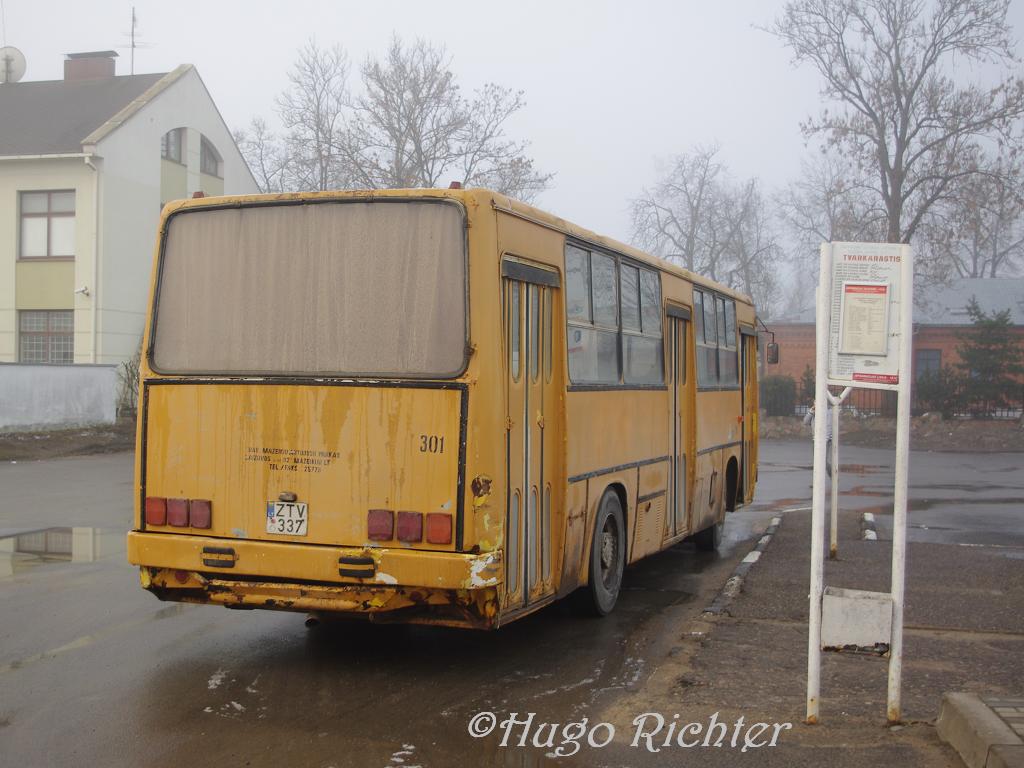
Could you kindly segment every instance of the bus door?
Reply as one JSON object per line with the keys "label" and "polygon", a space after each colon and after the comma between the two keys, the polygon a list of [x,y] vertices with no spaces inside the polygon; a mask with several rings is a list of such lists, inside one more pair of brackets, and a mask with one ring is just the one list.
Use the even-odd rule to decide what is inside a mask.
{"label": "bus door", "polygon": [[757,336],[745,328],[741,328],[742,350],[741,358],[742,372],[743,426],[743,457],[742,496],[739,503],[752,501],[753,491],[756,482],[758,416],[757,364],[758,360],[757,345]]}
{"label": "bus door", "polygon": [[506,607],[524,607],[553,591],[551,502],[555,446],[553,440],[554,429],[546,427],[547,420],[554,426],[556,403],[552,372],[552,317],[553,295],[558,285],[558,273],[505,258],[503,262],[503,281],[507,402],[506,462],[507,488],[505,556],[506,570]]}
{"label": "bus door", "polygon": [[675,538],[690,532],[687,502],[687,470],[690,463],[687,458],[690,450],[689,435],[693,427],[690,406],[692,399],[688,381],[686,359],[687,320],[690,311],[668,306],[670,384],[671,420],[671,439],[672,459],[670,471],[669,516],[666,527],[666,538]]}

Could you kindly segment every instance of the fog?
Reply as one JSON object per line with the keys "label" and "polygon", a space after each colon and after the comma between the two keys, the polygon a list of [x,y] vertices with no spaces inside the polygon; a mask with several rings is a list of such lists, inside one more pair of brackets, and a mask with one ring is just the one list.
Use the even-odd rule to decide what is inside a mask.
{"label": "fog", "polygon": [[[700,144],[720,144],[722,160],[737,177],[759,176],[769,190],[796,176],[805,149],[798,122],[820,108],[817,76],[809,70],[795,70],[782,43],[757,27],[769,25],[783,4],[774,0],[732,0],[728,2],[528,2],[512,4],[375,2],[369,3],[308,2],[286,5],[279,2],[139,4],[135,72],[163,72],[185,62],[194,63],[231,129],[245,127],[255,114],[274,122],[274,96],[283,89],[297,48],[311,38],[323,46],[342,44],[354,64],[383,51],[394,33],[409,40],[417,36],[447,46],[458,80],[467,91],[490,81],[525,91],[527,105],[509,124],[511,134],[532,141],[531,152],[540,170],[556,173],[551,187],[537,201],[540,206],[591,229],[626,241],[630,240],[629,200],[657,178],[658,161]],[[35,0],[4,0],[6,44],[18,46],[29,60],[25,80],[60,79],[64,52],[112,49],[119,51],[118,74],[129,73],[130,4],[118,2],[39,2]],[[1024,28],[1020,3],[1010,10],[1015,31]]]}

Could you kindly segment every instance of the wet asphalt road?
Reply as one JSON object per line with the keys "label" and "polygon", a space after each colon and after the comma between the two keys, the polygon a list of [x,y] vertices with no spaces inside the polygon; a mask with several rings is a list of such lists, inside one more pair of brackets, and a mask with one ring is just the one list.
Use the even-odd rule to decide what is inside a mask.
{"label": "wet asphalt road", "polygon": [[[119,455],[0,465],[0,616],[0,765],[295,766],[536,765],[549,763],[540,751],[499,749],[494,739],[474,740],[467,735],[467,721],[480,710],[534,712],[549,723],[596,716],[622,693],[640,687],[685,624],[707,604],[770,516],[809,504],[809,442],[764,444],[757,504],[730,517],[726,546],[721,556],[701,555],[685,544],[629,569],[617,610],[605,620],[582,618],[563,602],[493,633],[346,624],[307,631],[300,615],[160,603],[138,587],[136,571],[124,562],[124,532],[130,523],[131,456]],[[953,543],[998,544],[1024,556],[1024,472],[1019,455],[913,454],[911,481],[911,539],[934,537]],[[875,510],[884,533],[892,452],[850,448],[843,453],[845,505]],[[72,554],[45,556],[10,551],[17,541],[24,548],[63,550]],[[62,529],[15,538],[14,533],[58,527]]]}

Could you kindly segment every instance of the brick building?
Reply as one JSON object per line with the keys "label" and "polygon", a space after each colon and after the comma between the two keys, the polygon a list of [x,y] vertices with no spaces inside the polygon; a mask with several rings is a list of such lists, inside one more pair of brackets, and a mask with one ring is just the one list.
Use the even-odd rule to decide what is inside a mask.
{"label": "brick building", "polygon": [[[982,310],[989,313],[1009,309],[1020,343],[1024,347],[1024,278],[983,279],[979,278],[963,278],[915,297],[912,366],[912,375],[915,379],[924,372],[933,371],[961,362],[955,348],[962,343],[964,327],[972,325],[966,308],[972,296],[976,298]],[[780,349],[779,363],[768,365],[764,358],[764,343],[761,347],[762,376],[781,375],[793,377],[799,383],[807,367],[815,369],[815,335],[814,312],[813,308],[794,316],[778,318],[768,324]],[[877,391],[858,390],[851,394],[851,404],[868,410],[888,410],[895,397],[881,397]]]}

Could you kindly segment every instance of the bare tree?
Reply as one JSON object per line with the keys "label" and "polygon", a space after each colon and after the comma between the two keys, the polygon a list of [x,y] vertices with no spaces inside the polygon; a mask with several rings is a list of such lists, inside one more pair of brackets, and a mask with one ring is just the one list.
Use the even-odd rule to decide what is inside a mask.
{"label": "bare tree", "polygon": [[345,129],[347,102],[347,83],[349,67],[346,54],[339,45],[325,50],[311,40],[301,49],[288,77],[290,85],[277,99],[277,111],[286,132],[278,151],[284,159],[284,183],[289,189],[324,190],[347,187],[350,181],[349,169],[339,145]]}
{"label": "bare tree", "polygon": [[524,93],[490,83],[476,92],[468,107],[465,123],[457,138],[459,153],[458,166],[464,185],[488,187],[526,201],[531,201],[548,187],[555,175],[538,172],[532,159],[527,156],[528,142],[510,140],[505,133],[505,123],[525,106]]}
{"label": "bare tree", "polygon": [[640,245],[690,270],[712,278],[751,295],[763,316],[770,314],[776,302],[778,268],[783,255],[772,225],[770,213],[757,179],[734,183],[718,159],[718,147],[698,147],[691,153],[676,157],[653,189],[646,191],[632,203],[634,240]]}
{"label": "bare tree", "polygon": [[822,241],[845,241],[874,240],[884,236],[886,226],[885,211],[880,207],[877,197],[871,194],[870,184],[845,158],[818,154],[813,159],[802,162],[801,175],[776,196],[779,218],[798,248],[798,265],[816,272],[819,246]]}
{"label": "bare tree", "polygon": [[437,186],[444,170],[452,165],[456,158],[454,142],[465,121],[461,95],[449,67],[450,61],[443,48],[434,47],[419,39],[407,48],[396,36],[383,60],[368,57],[361,70],[363,92],[354,102],[355,116],[346,140],[348,158],[361,185],[370,188],[393,188]]}
{"label": "bare tree", "polygon": [[526,155],[527,142],[509,140],[504,132],[508,119],[525,106],[523,93],[488,83],[470,99],[463,96],[450,67],[450,58],[444,48],[419,39],[408,45],[396,36],[383,59],[369,58],[361,69],[363,91],[353,104],[353,119],[345,136],[346,157],[358,185],[369,187],[434,187],[454,179],[466,186],[492,186],[499,191],[528,200],[547,187],[553,175],[539,173]]}
{"label": "bare tree", "polygon": [[784,254],[773,225],[771,213],[756,179],[750,179],[729,191],[724,200],[721,216],[728,224],[725,252],[727,269],[725,282],[751,296],[761,315],[766,318],[772,316],[779,306],[779,270]]}
{"label": "bare tree", "polygon": [[311,40],[300,51],[289,76],[289,87],[277,98],[277,111],[285,132],[276,136],[261,118],[254,118],[248,130],[236,133],[237,142],[263,191],[434,187],[455,179],[465,186],[487,186],[528,202],[549,186],[553,174],[540,173],[526,153],[529,143],[508,138],[505,128],[510,118],[525,106],[523,93],[488,83],[469,99],[463,96],[450,67],[450,59],[444,48],[419,40],[408,46],[395,36],[384,58],[369,57],[360,69],[360,90],[350,95],[348,58],[340,47],[322,48]]}
{"label": "bare tree", "polygon": [[801,176],[775,195],[775,212],[788,244],[785,259],[789,273],[785,289],[785,314],[796,314],[813,306],[813,296],[818,277],[820,243],[824,241],[873,241],[885,238],[885,215],[877,196],[872,194],[869,181],[846,158],[818,153],[801,164]]}
{"label": "bare tree", "polygon": [[1004,155],[994,160],[990,173],[981,174],[960,185],[953,200],[945,206],[928,231],[929,246],[951,266],[960,277],[987,278],[1016,274],[1024,263],[1024,174],[1018,159]]}
{"label": "bare tree", "polygon": [[1008,0],[814,0],[791,0],[770,30],[792,49],[796,63],[814,66],[824,80],[823,95],[845,108],[825,112],[802,125],[805,136],[822,140],[830,154],[847,159],[870,182],[873,193],[885,215],[884,238],[889,242],[910,242],[936,207],[954,194],[957,185],[979,173],[982,144],[989,140],[1019,143],[1019,118],[1024,112],[1024,80],[1009,73],[993,87],[959,84],[952,78],[953,62],[983,61],[1011,68],[1017,61],[1006,21]]}
{"label": "bare tree", "polygon": [[277,136],[270,131],[262,118],[253,117],[248,130],[234,131],[234,139],[255,178],[261,192],[284,192],[288,187],[288,157]]}
{"label": "bare tree", "polygon": [[668,256],[687,269],[714,277],[721,254],[719,227],[713,212],[720,201],[723,167],[717,160],[718,146],[699,147],[688,153],[675,158],[652,190],[646,190],[632,203],[633,237],[639,246],[658,254]]}

